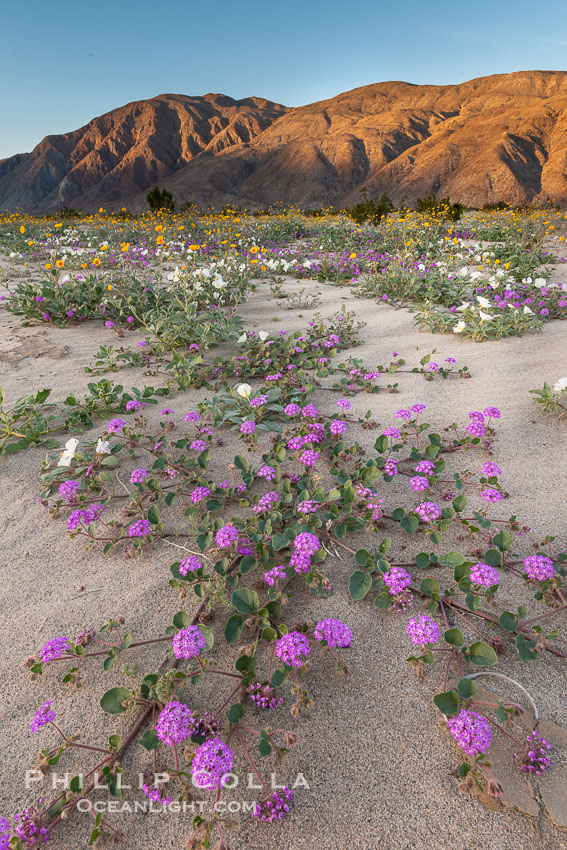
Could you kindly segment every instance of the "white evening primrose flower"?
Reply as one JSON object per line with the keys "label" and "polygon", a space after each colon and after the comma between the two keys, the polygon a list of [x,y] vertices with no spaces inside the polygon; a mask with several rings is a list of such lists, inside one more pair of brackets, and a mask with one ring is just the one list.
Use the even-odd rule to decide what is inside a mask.
{"label": "white evening primrose flower", "polygon": [[480,306],[486,309],[490,308],[491,304],[490,300],[482,296],[477,296],[477,301],[479,302]]}
{"label": "white evening primrose flower", "polygon": [[110,446],[109,442],[99,438],[95,450],[96,454],[110,454]]}
{"label": "white evening primrose flower", "polygon": [[178,266],[176,266],[174,271],[169,273],[167,276],[167,280],[174,282],[179,282],[180,278],[180,271]]}
{"label": "white evening primrose flower", "polygon": [[458,307],[456,309],[457,312],[462,312],[466,310],[470,307],[470,302],[462,302],[462,304]]}
{"label": "white evening primrose flower", "polygon": [[251,386],[245,383],[238,385],[236,390],[237,394],[246,399],[250,397],[252,390]]}
{"label": "white evening primrose flower", "polygon": [[541,288],[547,284],[547,283],[546,279],[540,277],[535,279],[534,284],[537,288]]}
{"label": "white evening primrose flower", "polygon": [[526,305],[524,305],[523,312],[526,315],[533,315],[533,311]]}
{"label": "white evening primrose flower", "polygon": [[567,389],[567,376],[558,380],[553,387],[553,393],[560,393]]}
{"label": "white evening primrose flower", "polygon": [[247,335],[248,334],[244,333],[237,339],[237,341],[239,344],[244,343],[247,339]]}
{"label": "white evening primrose flower", "polygon": [[269,334],[268,332],[264,331],[259,331],[258,334],[259,337],[262,342],[263,342],[268,338]]}
{"label": "white evening primrose flower", "polygon": [[466,325],[465,321],[461,320],[453,327],[453,332],[457,334],[461,333],[465,330]]}
{"label": "white evening primrose flower", "polygon": [[482,322],[489,321],[493,320],[495,317],[486,313],[481,310],[479,310],[479,315]]}
{"label": "white evening primrose flower", "polygon": [[75,453],[79,442],[79,440],[75,438],[71,438],[66,442],[64,450],[61,455],[60,459],[57,465],[65,467],[70,467],[71,461],[76,455]]}

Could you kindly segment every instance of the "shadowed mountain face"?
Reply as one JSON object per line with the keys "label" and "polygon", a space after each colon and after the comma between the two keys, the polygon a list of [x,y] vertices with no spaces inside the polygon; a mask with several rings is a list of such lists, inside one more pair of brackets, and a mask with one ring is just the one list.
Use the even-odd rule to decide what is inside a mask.
{"label": "shadowed mountain face", "polygon": [[567,204],[567,72],[528,71],[480,78],[456,86],[419,86],[401,82],[388,82],[363,87],[308,106],[292,109],[256,98],[238,101],[216,94],[200,98],[166,95],[132,104],[113,111],[73,133],[46,138],[33,152],[0,161],[0,207],[46,210],[66,205],[81,207],[145,205],[145,191],[156,183],[169,189],[179,202],[190,200],[201,205],[233,203],[254,207],[280,203],[304,206],[349,204],[360,199],[360,188],[366,184],[371,197],[387,192],[396,203],[434,194],[473,206],[504,200],[512,203],[543,202],[550,198]]}
{"label": "shadowed mountain face", "polygon": [[57,209],[64,205],[88,208],[120,202],[157,183],[186,166],[194,157],[204,152],[216,154],[228,146],[251,141],[286,111],[283,106],[258,98],[237,100],[216,93],[201,97],[191,97],[180,95],[161,95],[150,100],[134,102],[94,119],[85,126],[71,133],[46,137],[31,153],[0,160],[0,207],[40,210]]}

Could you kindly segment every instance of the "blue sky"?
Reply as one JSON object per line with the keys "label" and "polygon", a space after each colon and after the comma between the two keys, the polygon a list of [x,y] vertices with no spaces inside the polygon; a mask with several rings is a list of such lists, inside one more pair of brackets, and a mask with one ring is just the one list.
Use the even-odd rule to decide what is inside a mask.
{"label": "blue sky", "polygon": [[0,57],[0,158],[32,149],[45,135],[70,131],[88,122],[91,118],[131,101],[171,92],[196,95],[219,91],[237,98],[256,95],[297,107],[363,85],[386,80],[403,80],[414,83],[450,84],[489,74],[528,69],[567,70],[567,2],[551,0],[545,3],[503,0],[391,2],[358,0],[349,12],[347,2],[296,0],[274,3],[269,0],[216,0],[201,4],[191,0],[169,0],[165,3],[125,0],[71,1],[6,0],[0,18],[3,36]]}

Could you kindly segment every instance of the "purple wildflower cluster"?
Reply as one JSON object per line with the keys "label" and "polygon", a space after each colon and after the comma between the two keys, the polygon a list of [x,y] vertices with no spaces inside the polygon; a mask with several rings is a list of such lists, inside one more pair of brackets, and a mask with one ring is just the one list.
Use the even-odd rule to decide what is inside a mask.
{"label": "purple wildflower cluster", "polygon": [[134,538],[141,538],[146,536],[150,534],[151,528],[150,522],[146,519],[140,519],[134,523],[129,527],[127,532],[129,537]]}
{"label": "purple wildflower cluster", "polygon": [[267,684],[262,684],[257,682],[249,685],[248,692],[250,698],[259,708],[264,709],[273,710],[282,705],[284,701],[283,697],[279,697],[276,691]]}
{"label": "purple wildflower cluster", "polygon": [[289,811],[293,793],[287,785],[280,791],[275,791],[270,798],[257,804],[253,816],[269,824],[277,820],[281,820]]}
{"label": "purple wildflower cluster", "polygon": [[344,434],[348,431],[348,425],[344,421],[340,420],[332,420],[329,426],[329,432],[335,436],[340,436]]}
{"label": "purple wildflower cluster", "polygon": [[487,719],[473,711],[464,709],[454,717],[449,718],[448,725],[450,733],[461,749],[470,756],[475,757],[480,754],[486,754],[492,741],[492,729]]}
{"label": "purple wildflower cluster", "polygon": [[[550,765],[549,753],[551,752],[552,748],[547,739],[540,736],[536,729],[532,733],[527,735],[525,751],[522,758],[521,767],[521,772],[538,775],[543,775]],[[514,753],[514,758],[518,760],[519,756]]]}
{"label": "purple wildflower cluster", "polygon": [[42,647],[41,654],[42,662],[44,663],[61,658],[65,652],[70,650],[70,646],[68,638],[64,636],[60,636],[50,640]]}
{"label": "purple wildflower cluster", "polygon": [[410,619],[406,630],[406,634],[410,635],[412,644],[426,646],[424,645],[436,643],[441,638],[441,633],[439,625],[427,615],[419,615]]}
{"label": "purple wildflower cluster", "polygon": [[315,513],[319,507],[319,503],[314,499],[310,499],[299,502],[296,509],[298,513],[302,514],[306,514]]}
{"label": "purple wildflower cluster", "polygon": [[197,626],[189,626],[181,630],[174,635],[172,643],[175,657],[179,659],[188,659],[193,657],[197,657],[206,646],[205,636]]}
{"label": "purple wildflower cluster", "polygon": [[285,664],[291,667],[296,668],[301,667],[310,652],[310,647],[307,639],[304,635],[297,631],[290,631],[282,636],[277,642],[275,652],[276,656]]}
{"label": "purple wildflower cluster", "polygon": [[487,488],[481,491],[480,495],[483,501],[488,504],[500,502],[504,498],[501,492],[493,488]]}
{"label": "purple wildflower cluster", "polygon": [[260,497],[257,504],[251,508],[256,513],[261,513],[265,511],[270,511],[279,500],[279,494],[275,491],[270,491]]}
{"label": "purple wildflower cluster", "polygon": [[313,634],[316,640],[321,641],[326,641],[327,645],[332,648],[345,648],[350,646],[352,641],[352,632],[347,626],[337,619],[327,619],[317,623],[314,629]]}
{"label": "purple wildflower cluster", "polygon": [[400,567],[391,567],[382,577],[385,584],[388,588],[388,593],[393,597],[394,605],[394,609],[398,612],[404,611],[413,605],[413,598],[410,590],[408,589],[411,583],[411,576],[407,571]]}
{"label": "purple wildflower cluster", "polygon": [[247,420],[242,423],[239,430],[242,434],[249,435],[253,434],[256,430],[257,427],[255,421]]}
{"label": "purple wildflower cluster", "polygon": [[499,583],[499,574],[497,570],[491,566],[485,563],[479,562],[471,567],[470,572],[470,578],[472,583],[476,585],[488,588]]}
{"label": "purple wildflower cluster", "polygon": [[190,496],[190,502],[194,505],[206,498],[211,497],[211,492],[208,487],[200,486],[193,490]]}
{"label": "purple wildflower cluster", "polygon": [[286,574],[286,569],[282,566],[277,566],[272,568],[268,571],[264,573],[264,580],[269,586],[273,587],[278,579],[285,578]]}
{"label": "purple wildflower cluster", "polygon": [[189,572],[194,572],[202,568],[203,564],[201,560],[195,556],[191,555],[186,557],[182,559],[179,565],[179,573],[185,577]]}
{"label": "purple wildflower cluster", "polygon": [[69,503],[73,502],[79,488],[79,482],[72,480],[69,480],[62,482],[58,489],[59,495],[63,498]]}
{"label": "purple wildflower cluster", "polygon": [[424,522],[435,522],[441,517],[441,510],[440,506],[433,502],[429,501],[425,501],[416,507],[416,512]]}
{"label": "purple wildflower cluster", "polygon": [[[30,846],[32,845],[37,846],[38,842],[45,843],[49,840],[50,836],[49,830],[43,823],[38,813],[32,806],[21,811],[21,813],[14,815],[14,833],[25,845]],[[9,847],[10,843],[5,843],[3,847]],[[7,825],[7,821],[3,822]]]}
{"label": "purple wildflower cluster", "polygon": [[120,433],[127,424],[123,419],[119,418],[114,419],[110,420],[106,427],[109,434]]}
{"label": "purple wildflower cluster", "polygon": [[409,481],[410,485],[415,492],[422,492],[428,489],[430,485],[428,478],[421,476],[412,476]]}
{"label": "purple wildflower cluster", "polygon": [[88,526],[97,520],[107,508],[101,504],[91,504],[88,508],[75,510],[70,514],[67,520],[67,529],[70,531],[75,531],[81,524]]}
{"label": "purple wildflower cluster", "polygon": [[308,468],[315,466],[319,457],[319,451],[308,449],[303,451],[299,459],[301,463],[302,463]]}
{"label": "purple wildflower cluster", "polygon": [[290,566],[294,567],[296,574],[306,573],[310,570],[312,556],[320,549],[320,542],[316,536],[308,532],[301,532],[293,541],[294,552],[290,559]]}
{"label": "purple wildflower cluster", "polygon": [[234,752],[220,739],[215,737],[206,741],[195,750],[192,765],[192,776],[195,784],[202,789],[222,788],[228,781],[234,765]]}
{"label": "purple wildflower cluster", "polygon": [[130,482],[133,484],[140,484],[144,481],[148,474],[148,468],[137,468],[132,471],[130,478]]}
{"label": "purple wildflower cluster", "polygon": [[53,701],[46,701],[36,712],[30,724],[30,731],[33,735],[38,732],[40,728],[52,722],[56,719],[56,715],[55,711],[50,709]]}
{"label": "purple wildflower cluster", "polygon": [[171,797],[166,797],[162,792],[157,786],[150,786],[146,784],[143,784],[142,788],[144,795],[154,803],[162,803],[162,805],[167,806],[171,803],[172,799]]}
{"label": "purple wildflower cluster", "polygon": [[158,739],[169,746],[181,743],[191,735],[194,722],[194,718],[192,713],[188,706],[178,701],[173,701],[166,704],[160,713],[155,728]]}
{"label": "purple wildflower cluster", "polygon": [[227,524],[219,529],[216,533],[215,538],[217,545],[222,549],[227,549],[234,545],[238,539],[239,535],[238,529],[236,529],[232,524]]}
{"label": "purple wildflower cluster", "polygon": [[555,573],[553,562],[550,558],[540,555],[532,555],[524,559],[523,563],[525,573],[530,579],[538,581],[544,581],[553,578]]}
{"label": "purple wildflower cluster", "polygon": [[276,470],[272,467],[268,465],[264,465],[259,468],[257,472],[257,476],[263,478],[267,481],[271,481],[276,479],[277,475]]}

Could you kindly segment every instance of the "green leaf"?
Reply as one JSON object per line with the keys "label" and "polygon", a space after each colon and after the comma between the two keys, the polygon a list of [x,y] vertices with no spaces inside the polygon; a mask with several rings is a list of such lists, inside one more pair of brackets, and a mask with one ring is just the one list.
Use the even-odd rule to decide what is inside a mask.
{"label": "green leaf", "polygon": [[444,640],[451,645],[456,646],[463,646],[465,642],[464,635],[459,629],[455,628],[451,628],[444,632]]}
{"label": "green leaf", "polygon": [[415,562],[418,567],[425,569],[430,565],[431,560],[429,555],[424,552],[420,552],[415,557]]}
{"label": "green leaf", "polygon": [[180,611],[174,615],[173,620],[173,625],[178,629],[188,628],[191,624],[191,618],[186,612]]}
{"label": "green leaf", "polygon": [[388,592],[384,591],[378,595],[374,601],[375,606],[380,609],[386,609],[392,606],[393,602],[393,598]]}
{"label": "green leaf", "polygon": [[434,703],[445,716],[451,716],[457,714],[459,710],[459,695],[454,691],[450,691],[437,694],[434,698]]}
{"label": "green leaf", "polygon": [[416,517],[404,516],[400,521],[400,525],[409,535],[413,535],[417,529],[419,525],[419,521]]}
{"label": "green leaf", "polygon": [[144,748],[149,751],[155,750],[158,746],[159,742],[157,734],[154,729],[149,729],[143,734],[138,743]]}
{"label": "green leaf", "polygon": [[243,588],[238,588],[232,592],[232,605],[238,611],[243,614],[251,614],[258,610],[260,606],[259,598],[256,592]]}
{"label": "green leaf", "polygon": [[327,500],[332,502],[333,501],[337,501],[341,496],[340,491],[337,489],[331,489],[328,494],[327,496]]}
{"label": "green leaf", "polygon": [[227,643],[234,643],[239,639],[244,627],[244,618],[238,614],[235,614],[230,617],[227,622],[225,628],[225,632],[224,632]]}
{"label": "green leaf", "polygon": [[270,682],[272,686],[277,688],[284,684],[288,676],[288,672],[283,670],[277,669],[272,674]]}
{"label": "green leaf", "polygon": [[74,793],[79,793],[83,789],[84,785],[84,778],[81,776],[76,776],[71,779],[69,786],[70,790]]}
{"label": "green leaf", "polygon": [[420,584],[420,592],[427,596],[431,596],[440,592],[440,584],[434,579],[429,577],[422,580]]}
{"label": "green leaf", "polygon": [[245,575],[251,572],[256,568],[257,564],[257,560],[252,556],[245,556],[241,561],[239,566],[239,570],[241,575]]}
{"label": "green leaf", "polygon": [[503,530],[496,534],[493,540],[494,545],[502,552],[507,551],[511,546],[513,542],[513,539],[509,533]]}
{"label": "green leaf", "polygon": [[459,680],[457,686],[457,690],[459,695],[462,699],[466,699],[474,696],[477,692],[478,688],[475,681],[472,679],[467,678],[463,678]]}
{"label": "green leaf", "polygon": [[228,712],[228,717],[229,723],[233,724],[236,723],[244,716],[245,712],[244,706],[240,703],[234,703],[230,708]]}
{"label": "green leaf", "polygon": [[116,687],[106,692],[102,697],[100,701],[100,704],[104,712],[115,715],[122,713],[127,710],[122,704],[123,702],[131,697],[131,692],[127,689],[123,687]]}
{"label": "green leaf", "polygon": [[518,626],[515,614],[509,611],[504,611],[500,614],[499,621],[499,625],[503,630],[512,632],[515,631]]}
{"label": "green leaf", "polygon": [[156,505],[152,505],[148,511],[148,521],[153,525],[158,525],[160,522],[160,514],[158,509]]}
{"label": "green leaf", "polygon": [[455,511],[458,513],[462,512],[465,508],[467,504],[467,500],[463,495],[459,495],[453,500],[452,505]]}
{"label": "green leaf", "polygon": [[440,563],[443,565],[449,566],[454,568],[463,564],[467,559],[460,553],[456,551],[449,551],[446,555],[441,558]]}
{"label": "green leaf", "polygon": [[366,573],[357,570],[350,576],[349,583],[349,594],[353,600],[359,600],[363,599],[370,589],[372,584],[371,576]]}
{"label": "green leaf", "polygon": [[484,642],[479,641],[471,645],[469,649],[469,660],[474,664],[478,666],[494,666],[497,662],[497,656],[495,650]]}
{"label": "green leaf", "polygon": [[260,754],[264,757],[268,756],[272,752],[272,748],[268,740],[261,740],[258,745],[258,749]]}
{"label": "green leaf", "polygon": [[371,566],[373,562],[372,556],[368,550],[364,549],[360,549],[356,551],[355,559],[356,563],[360,566],[364,567]]}
{"label": "green leaf", "polygon": [[272,540],[272,547],[275,551],[279,551],[286,548],[289,544],[289,542],[285,536],[279,533],[278,533],[273,535]]}
{"label": "green leaf", "polygon": [[501,553],[496,549],[491,549],[486,551],[484,555],[484,562],[488,564],[493,567],[496,567],[500,565],[502,560]]}
{"label": "green leaf", "polygon": [[536,660],[538,657],[538,653],[535,649],[536,645],[533,641],[526,639],[524,635],[520,633],[517,635],[516,644],[517,651],[522,661]]}

